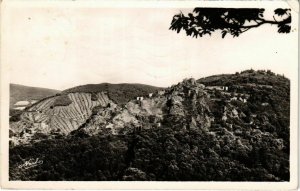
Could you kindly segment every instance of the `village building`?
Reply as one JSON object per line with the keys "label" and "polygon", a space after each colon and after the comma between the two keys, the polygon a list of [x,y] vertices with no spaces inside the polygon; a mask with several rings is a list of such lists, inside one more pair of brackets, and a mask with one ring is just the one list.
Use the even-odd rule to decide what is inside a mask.
{"label": "village building", "polygon": [[226,86],[206,86],[205,89],[212,90],[226,91],[228,91],[228,87]]}
{"label": "village building", "polygon": [[143,99],[143,97],[137,97],[136,100],[138,101],[142,101]]}

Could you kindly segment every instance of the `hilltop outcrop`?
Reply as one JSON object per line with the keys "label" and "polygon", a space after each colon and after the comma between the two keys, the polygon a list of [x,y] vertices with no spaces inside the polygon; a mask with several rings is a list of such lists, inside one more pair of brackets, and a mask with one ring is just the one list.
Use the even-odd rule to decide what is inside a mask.
{"label": "hilltop outcrop", "polygon": [[122,134],[130,132],[137,131],[144,129],[159,128],[171,124],[166,124],[172,121],[173,129],[206,128],[210,127],[209,108],[206,102],[207,97],[204,91],[204,86],[198,83],[193,79],[187,79],[182,82],[163,91],[163,93],[155,92],[150,95],[152,96],[142,97],[142,100],[131,100],[123,107],[113,104],[106,108],[95,108],[94,113],[85,125],[80,128],[80,130],[90,135],[94,135],[104,131],[109,132],[109,131],[113,134]]}

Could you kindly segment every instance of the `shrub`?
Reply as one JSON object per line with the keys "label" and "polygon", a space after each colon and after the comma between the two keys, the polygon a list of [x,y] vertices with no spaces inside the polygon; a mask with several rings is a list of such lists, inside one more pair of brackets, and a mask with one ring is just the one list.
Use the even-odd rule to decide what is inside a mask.
{"label": "shrub", "polygon": [[93,92],[91,94],[91,100],[93,101],[97,101],[98,99],[97,93]]}
{"label": "shrub", "polygon": [[69,95],[64,94],[62,95],[61,95],[58,97],[57,98],[54,102],[52,106],[54,107],[57,106],[67,106],[71,104],[72,102],[68,96]]}

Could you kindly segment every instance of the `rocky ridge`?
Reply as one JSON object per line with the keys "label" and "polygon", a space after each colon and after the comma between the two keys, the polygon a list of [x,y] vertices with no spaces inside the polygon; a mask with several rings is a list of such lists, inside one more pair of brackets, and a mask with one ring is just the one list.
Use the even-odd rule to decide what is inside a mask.
{"label": "rocky ridge", "polygon": [[79,131],[87,133],[89,135],[94,135],[103,132],[110,132],[113,134],[122,134],[130,132],[153,128],[163,128],[166,123],[171,120],[174,125],[174,129],[179,128],[208,128],[210,125],[209,108],[206,102],[207,96],[204,90],[204,86],[198,83],[193,79],[187,79],[182,82],[163,91],[156,92],[147,97],[143,97],[142,100],[130,100],[125,106],[121,107],[115,104],[113,104],[106,108],[95,108],[94,113],[90,118],[87,123],[82,126]]}

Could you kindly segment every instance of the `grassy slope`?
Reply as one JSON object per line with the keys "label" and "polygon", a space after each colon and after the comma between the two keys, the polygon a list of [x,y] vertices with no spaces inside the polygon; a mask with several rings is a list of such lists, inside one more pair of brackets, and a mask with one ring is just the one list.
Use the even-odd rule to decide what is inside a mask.
{"label": "grassy slope", "polygon": [[10,108],[12,108],[15,103],[19,101],[25,100],[29,100],[31,99],[35,100],[39,100],[46,97],[53,95],[60,92],[61,91],[50,89],[42,88],[25,86],[16,84],[10,84]]}

